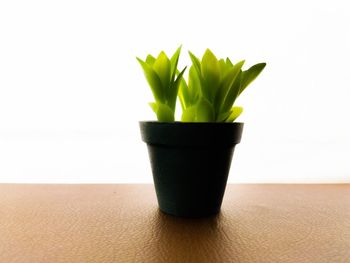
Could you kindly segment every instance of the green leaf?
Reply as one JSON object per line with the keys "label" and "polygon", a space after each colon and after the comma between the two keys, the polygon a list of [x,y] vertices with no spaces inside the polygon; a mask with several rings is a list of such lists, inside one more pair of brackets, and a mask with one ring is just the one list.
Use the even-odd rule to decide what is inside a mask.
{"label": "green leaf", "polygon": [[204,98],[202,98],[196,106],[196,121],[199,122],[214,122],[215,120],[214,109],[212,105],[209,101]]}
{"label": "green leaf", "polygon": [[204,83],[202,83],[202,90],[206,91],[203,91],[203,95],[207,95],[207,99],[211,102],[214,100],[215,96],[220,84],[220,68],[219,63],[217,59],[213,53],[208,49],[207,49],[202,58],[201,65],[201,70],[202,76]]}
{"label": "green leaf", "polygon": [[216,119],[216,122],[223,122],[228,118],[231,113],[231,111],[227,111],[227,112],[220,113]]}
{"label": "green leaf", "polygon": [[266,64],[267,63],[260,63],[251,67],[247,70],[242,72],[242,76],[239,94],[241,94],[248,85],[257,78],[257,77],[262,71],[265,68]]}
{"label": "green leaf", "polygon": [[154,70],[157,74],[161,81],[164,93],[165,93],[166,98],[167,98],[170,80],[170,74],[171,68],[170,61],[164,52],[162,50],[158,56],[156,60],[153,65],[153,68]]}
{"label": "green leaf", "polygon": [[179,92],[178,90],[178,95],[181,105],[183,111],[188,107],[190,106],[189,99],[190,101],[189,96],[188,87],[186,82],[183,77],[180,83]]}
{"label": "green leaf", "polygon": [[[202,93],[207,91],[202,88],[204,81],[202,78],[201,69],[201,63],[197,57],[189,51],[189,54],[192,62],[192,66],[191,67],[195,68],[194,69],[193,75],[197,75],[197,77],[193,79],[197,79],[197,81],[199,84],[200,88],[199,90],[202,96],[208,97],[208,94],[204,94]],[[193,97],[192,95],[191,99]],[[191,72],[191,69],[190,70]]]}
{"label": "green leaf", "polygon": [[201,64],[199,60],[194,54],[189,51],[189,54],[193,65],[196,70],[198,75],[201,76]]}
{"label": "green leaf", "polygon": [[171,68],[171,82],[173,82],[175,78],[177,71],[177,67],[179,59],[179,58],[181,51],[181,47],[183,46],[180,46],[175,52],[171,58],[170,60]]}
{"label": "green leaf", "polygon": [[226,60],[226,64],[230,67],[233,67],[233,64],[229,58],[227,56]]}
{"label": "green leaf", "polygon": [[165,103],[165,95],[163,91],[161,80],[159,78],[157,74],[152,68],[152,67],[145,62],[138,58],[137,59],[141,66],[144,72],[145,77],[150,86],[154,97],[156,101],[161,101],[159,102]]}
{"label": "green leaf", "polygon": [[[230,68],[228,70],[224,75],[223,79],[222,79],[220,87],[216,97],[215,98],[215,108],[217,112],[219,112],[230,89],[232,88],[235,81],[239,74],[244,63],[244,60],[237,63],[237,64]],[[235,90],[237,93],[239,92],[239,86],[236,87],[238,90]],[[231,93],[235,91],[234,90],[233,89]],[[232,106],[228,107],[231,108],[231,107]]]}
{"label": "green leaf", "polygon": [[174,122],[174,113],[170,107],[165,104],[159,103],[158,102],[158,106],[157,115],[158,121],[163,122]]}
{"label": "green leaf", "polygon": [[229,111],[229,110],[233,105],[235,101],[239,94],[240,89],[241,77],[242,74],[240,70],[238,74],[235,78],[233,83],[228,91],[221,108],[220,107],[220,112],[224,112]]}
{"label": "green leaf", "polygon": [[240,61],[233,66],[235,68],[241,69],[243,66],[245,62],[245,60],[242,60]]}
{"label": "green leaf", "polygon": [[156,59],[151,55],[150,54],[146,57],[146,61],[145,61],[148,65],[153,66],[154,63]]}
{"label": "green leaf", "polygon": [[244,108],[240,107],[236,106],[238,107],[233,107],[231,110],[231,112],[229,116],[225,121],[226,122],[233,122],[236,118],[240,116],[243,111],[243,109]]}
{"label": "green leaf", "polygon": [[152,109],[157,116],[158,108],[158,104],[155,102],[150,102],[149,105]]}
{"label": "green leaf", "polygon": [[184,110],[183,111],[181,119],[182,122],[195,122],[196,118],[196,107],[194,106],[190,106],[192,107],[189,107]]}
{"label": "green leaf", "polygon": [[197,103],[197,99],[201,93],[201,86],[200,82],[199,77],[196,70],[194,66],[192,65],[190,68],[189,72],[188,83],[189,103],[190,105],[194,105]]}
{"label": "green leaf", "polygon": [[180,84],[183,77],[183,75],[187,67],[185,67],[179,74],[174,82],[171,83],[171,89],[169,93],[168,102],[169,105],[172,110],[175,111],[176,101],[177,96]]}
{"label": "green leaf", "polygon": [[226,72],[231,68],[227,65],[226,64],[224,60],[225,59],[220,59],[219,62],[220,71],[221,77],[222,78]]}
{"label": "green leaf", "polygon": [[150,102],[149,104],[152,109],[155,113],[157,117],[158,121],[165,122],[173,122],[174,120],[174,111],[171,110],[170,107],[165,104],[154,102]]}

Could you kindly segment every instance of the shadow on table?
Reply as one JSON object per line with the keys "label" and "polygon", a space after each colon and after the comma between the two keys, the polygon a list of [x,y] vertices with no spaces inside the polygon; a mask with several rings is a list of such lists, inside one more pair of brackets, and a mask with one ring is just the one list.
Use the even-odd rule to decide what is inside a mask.
{"label": "shadow on table", "polygon": [[165,214],[159,210],[155,210],[152,214],[151,224],[148,232],[150,237],[144,248],[146,250],[142,253],[154,253],[153,262],[227,262],[228,258],[234,260],[231,256],[235,254],[235,236],[232,232],[232,226],[229,231],[228,221],[225,218],[225,214],[221,213],[217,215],[205,218],[194,219],[180,218]]}

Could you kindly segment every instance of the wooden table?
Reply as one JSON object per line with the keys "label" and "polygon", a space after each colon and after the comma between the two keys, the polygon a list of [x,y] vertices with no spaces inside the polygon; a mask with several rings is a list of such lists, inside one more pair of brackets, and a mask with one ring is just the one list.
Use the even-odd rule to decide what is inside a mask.
{"label": "wooden table", "polygon": [[23,262],[33,263],[42,262],[153,262],[294,262],[350,262],[350,185],[229,185],[226,191],[222,211],[219,215],[204,219],[182,219],[163,214],[158,210],[153,185],[32,185],[2,184],[0,188],[0,263]]}

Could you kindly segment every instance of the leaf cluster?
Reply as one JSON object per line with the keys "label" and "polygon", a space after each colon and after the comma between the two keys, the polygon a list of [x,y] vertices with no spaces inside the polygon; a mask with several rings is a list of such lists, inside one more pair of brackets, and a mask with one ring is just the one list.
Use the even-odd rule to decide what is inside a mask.
{"label": "leaf cluster", "polygon": [[158,57],[156,58],[151,55],[148,55],[145,61],[137,58],[144,72],[144,74],[151,88],[155,101],[150,103],[149,104],[157,116],[158,120],[162,122],[174,122],[174,117],[176,105],[176,101],[181,80],[186,68],[185,68],[178,74],[177,66],[181,50],[180,46],[169,60],[168,56],[163,51],[159,53]]}
{"label": "leaf cluster", "polygon": [[255,80],[265,67],[267,63],[260,63],[253,66],[246,70],[242,70],[245,61],[243,60],[233,64],[229,58],[223,59],[218,59],[208,48],[205,52],[201,60],[189,51],[192,64],[189,70],[187,83],[183,77],[186,67],[180,72],[177,68],[181,48],[180,46],[169,61],[165,53],[161,52],[157,58],[148,55],[145,61],[137,58],[143,69],[147,80],[152,90],[155,100],[150,106],[156,114],[159,121],[166,122],[170,122],[174,121],[174,117],[176,102],[176,98],[178,95],[182,108],[182,114],[181,121],[186,122],[233,122],[243,111],[242,107],[234,106],[235,101],[251,82]]}

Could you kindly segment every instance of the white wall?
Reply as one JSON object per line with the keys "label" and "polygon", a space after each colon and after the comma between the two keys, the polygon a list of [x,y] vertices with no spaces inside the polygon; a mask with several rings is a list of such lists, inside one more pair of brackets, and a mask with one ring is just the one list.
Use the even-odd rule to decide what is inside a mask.
{"label": "white wall", "polygon": [[151,182],[151,174],[145,145],[140,140],[138,121],[155,118],[146,103],[153,99],[134,56],[144,57],[149,53],[156,54],[161,50],[171,53],[182,43],[181,65],[188,63],[187,49],[200,56],[208,46],[220,57],[229,56],[233,59],[246,59],[247,65],[265,61],[268,65],[263,73],[240,98],[239,103],[246,110],[239,120],[246,123],[242,143],[237,146],[229,180],[233,182],[350,182],[350,66],[350,20],[348,3],[344,0],[324,1],[319,0],[299,1],[258,0],[232,1],[158,1],[154,0],[104,1],[20,1],[0,1],[0,182]]}

